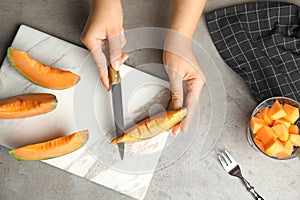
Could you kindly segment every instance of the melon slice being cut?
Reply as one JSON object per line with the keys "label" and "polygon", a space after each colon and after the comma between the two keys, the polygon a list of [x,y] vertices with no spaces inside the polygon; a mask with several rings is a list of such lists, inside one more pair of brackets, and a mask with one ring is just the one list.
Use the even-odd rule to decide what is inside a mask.
{"label": "melon slice being cut", "polygon": [[25,146],[23,147],[12,150],[9,153],[14,157],[17,159],[22,160],[41,160],[48,159],[64,155],[72,152],[78,149],[84,145],[87,142],[88,138],[88,131],[87,130],[74,133],[70,135],[61,137],[59,138],[44,142]]}
{"label": "melon slice being cut", "polygon": [[51,89],[65,89],[73,86],[80,80],[79,76],[69,71],[63,70],[49,66],[47,66],[40,62],[30,57],[28,53],[9,47],[7,53],[8,59],[12,66],[16,68],[19,73],[32,82],[43,87]]}

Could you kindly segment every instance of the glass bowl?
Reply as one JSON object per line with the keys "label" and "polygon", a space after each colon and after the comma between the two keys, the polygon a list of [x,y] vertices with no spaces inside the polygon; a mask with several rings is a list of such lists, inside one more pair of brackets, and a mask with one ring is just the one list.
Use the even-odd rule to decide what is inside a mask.
{"label": "glass bowl", "polygon": [[[250,121],[252,118],[254,116],[264,108],[267,107],[271,107],[276,100],[278,100],[280,104],[285,103],[286,103],[299,108],[300,111],[300,103],[292,99],[285,97],[271,97],[273,98],[269,98],[260,103],[253,111],[250,118],[247,128],[247,138],[250,145],[256,150],[260,153],[270,158],[272,158],[278,160],[286,160],[297,157],[299,154],[300,156],[300,148],[294,146],[294,149],[291,155],[291,156],[283,158],[279,158],[275,156],[270,156],[266,154],[258,147],[254,141],[254,135],[251,130],[250,127]],[[300,119],[298,119],[295,123],[298,127],[300,130]]]}

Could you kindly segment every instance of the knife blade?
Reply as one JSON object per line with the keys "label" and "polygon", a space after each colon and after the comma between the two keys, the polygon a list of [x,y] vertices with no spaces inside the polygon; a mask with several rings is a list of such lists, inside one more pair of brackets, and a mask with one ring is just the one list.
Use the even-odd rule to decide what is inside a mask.
{"label": "knife blade", "polygon": [[[113,113],[115,125],[116,134],[116,138],[118,138],[123,135],[124,131],[124,120],[123,113],[122,96],[121,83],[121,79],[119,71],[114,70],[110,64],[108,68],[109,75],[109,79],[111,87],[112,100],[113,106]],[[121,160],[123,160],[124,154],[124,143],[119,143],[118,146],[119,153],[121,158]]]}

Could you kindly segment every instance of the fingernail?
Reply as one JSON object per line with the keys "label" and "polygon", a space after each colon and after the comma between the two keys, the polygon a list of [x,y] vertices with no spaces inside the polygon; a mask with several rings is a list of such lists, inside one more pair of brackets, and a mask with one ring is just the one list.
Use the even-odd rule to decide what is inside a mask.
{"label": "fingernail", "polygon": [[112,63],[112,68],[113,66],[114,70],[119,71],[120,66],[120,62],[121,61],[117,60]]}
{"label": "fingernail", "polygon": [[124,61],[125,61],[129,58],[129,54],[128,53],[125,57]]}
{"label": "fingernail", "polygon": [[180,128],[183,133],[186,133],[187,129],[186,131],[187,127],[183,125],[182,124],[181,128]]}
{"label": "fingernail", "polygon": [[179,109],[181,107],[180,102],[179,100],[175,100],[173,104],[174,109]]}

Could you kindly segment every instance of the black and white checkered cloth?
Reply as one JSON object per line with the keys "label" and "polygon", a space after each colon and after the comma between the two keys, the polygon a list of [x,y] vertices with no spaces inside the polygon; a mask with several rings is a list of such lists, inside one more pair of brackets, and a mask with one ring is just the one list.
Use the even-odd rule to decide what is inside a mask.
{"label": "black and white checkered cloth", "polygon": [[276,96],[287,96],[300,102],[300,7],[293,4],[281,2],[254,2],[252,3],[238,5],[217,10],[206,14],[208,28],[214,43],[218,51],[227,64],[246,81],[257,101],[261,101],[269,97]]}

